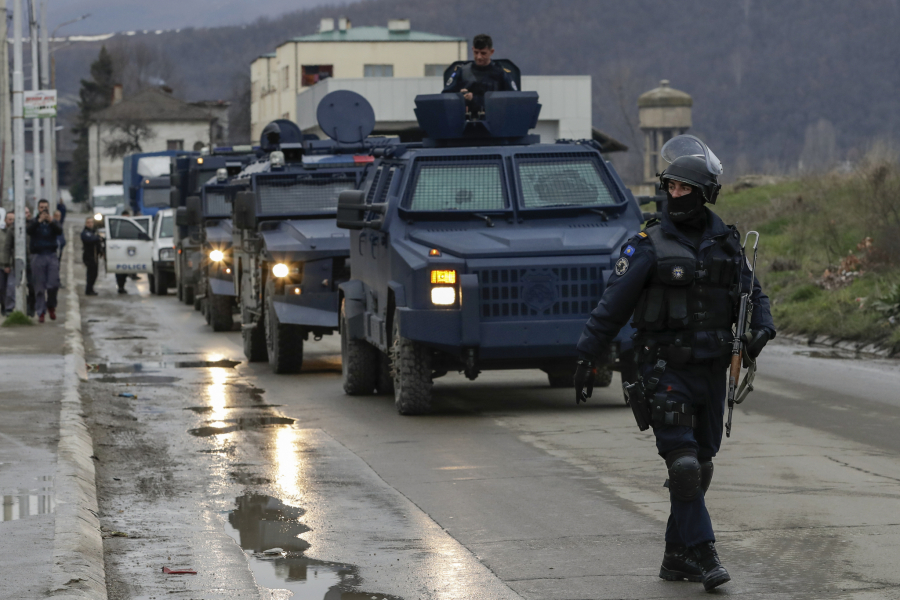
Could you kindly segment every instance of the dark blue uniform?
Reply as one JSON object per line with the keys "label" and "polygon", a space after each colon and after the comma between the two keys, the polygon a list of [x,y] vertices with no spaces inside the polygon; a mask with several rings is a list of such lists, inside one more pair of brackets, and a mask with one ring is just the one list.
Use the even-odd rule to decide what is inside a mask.
{"label": "dark blue uniform", "polygon": [[446,82],[442,93],[459,93],[464,89],[473,94],[473,99],[466,102],[471,112],[476,113],[483,110],[484,104],[484,93],[494,91],[519,91],[509,71],[493,61],[483,68],[471,62],[456,67]]}
{"label": "dark blue uniform", "polygon": [[[647,290],[659,283],[659,263],[654,245],[645,231],[623,244],[621,253],[600,302],[593,311],[577,346],[582,357],[596,362],[622,327],[638,310],[643,316],[634,320],[637,330],[636,346],[639,367],[646,381],[657,359],[669,355],[657,353],[671,349],[665,343],[690,346],[689,359],[677,361],[669,360],[656,388],[658,392],[665,392],[667,400],[690,405],[696,410],[696,426],[653,424],[658,452],[664,458],[678,451],[693,450],[701,463],[708,463],[718,452],[722,438],[728,367],[733,336],[731,330],[722,325],[736,321],[736,303],[725,286],[721,286],[720,300],[703,307],[701,313],[690,301],[684,328],[671,328],[663,316],[652,326],[646,317]],[[696,259],[696,264],[708,271],[708,265],[739,265],[743,291],[751,287],[750,267],[740,253],[740,234],[705,207],[706,227],[699,236],[699,247],[663,213],[662,222],[656,225],[669,240],[673,240]],[[666,532],[666,542],[688,546],[716,541],[702,492],[688,502],[671,497],[671,512]],[[755,277],[752,283],[753,312],[750,328],[768,330],[770,338],[776,335],[768,300]],[[673,310],[670,299],[656,303],[667,304],[670,314]],[[717,323],[705,331],[702,322]],[[733,280],[737,282],[737,272],[730,266]],[[698,271],[698,277],[708,277],[707,271]],[[686,276],[675,272],[675,279]]]}

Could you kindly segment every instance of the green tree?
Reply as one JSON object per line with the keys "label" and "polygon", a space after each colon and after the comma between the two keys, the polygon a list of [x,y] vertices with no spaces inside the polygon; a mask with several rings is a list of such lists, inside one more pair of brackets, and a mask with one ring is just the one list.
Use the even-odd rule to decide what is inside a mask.
{"label": "green tree", "polygon": [[82,79],[78,102],[79,112],[73,131],[77,139],[73,157],[72,171],[73,181],[70,189],[74,202],[85,202],[89,195],[89,151],[88,134],[91,122],[95,113],[111,105],[114,88],[114,75],[113,60],[103,45],[97,59],[90,65],[91,80]]}

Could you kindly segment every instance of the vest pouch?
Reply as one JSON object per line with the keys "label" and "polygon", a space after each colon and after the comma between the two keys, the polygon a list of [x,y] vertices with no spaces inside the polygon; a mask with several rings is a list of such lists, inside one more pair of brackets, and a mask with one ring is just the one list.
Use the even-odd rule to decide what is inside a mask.
{"label": "vest pouch", "polygon": [[693,258],[681,257],[665,257],[657,260],[657,274],[662,283],[669,286],[686,286],[691,284],[694,280],[696,269],[696,262]]}
{"label": "vest pouch", "polygon": [[664,306],[666,294],[666,290],[663,286],[652,285],[643,292],[637,306],[635,313],[635,326],[640,329],[650,328],[651,329],[657,329],[662,326],[665,316]]}
{"label": "vest pouch", "polygon": [[687,327],[689,323],[688,312],[688,290],[682,286],[678,288],[670,288],[666,291],[666,295],[668,311],[668,325],[673,328],[680,329]]}

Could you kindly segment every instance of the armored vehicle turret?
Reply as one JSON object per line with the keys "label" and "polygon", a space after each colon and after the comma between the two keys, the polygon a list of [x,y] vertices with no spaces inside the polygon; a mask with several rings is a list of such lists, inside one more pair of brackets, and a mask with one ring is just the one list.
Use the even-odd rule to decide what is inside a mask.
{"label": "armored vehicle turret", "polygon": [[[337,226],[351,230],[350,279],[340,285],[343,386],[348,395],[392,391],[400,414],[418,414],[430,410],[432,380],[455,370],[474,380],[483,369],[544,369],[552,386],[571,386],[576,356],[575,346],[591,310],[597,305],[623,242],[638,232],[644,219],[638,204],[592,140],[543,143],[529,132],[536,124],[540,106],[535,92],[487,92],[483,117],[467,121],[463,97],[451,93],[416,97],[416,114],[426,140],[383,149],[359,190],[341,193]],[[616,360],[630,345],[629,332],[621,332],[610,352],[610,361],[597,379],[609,386],[613,368],[633,368],[632,363]]]}

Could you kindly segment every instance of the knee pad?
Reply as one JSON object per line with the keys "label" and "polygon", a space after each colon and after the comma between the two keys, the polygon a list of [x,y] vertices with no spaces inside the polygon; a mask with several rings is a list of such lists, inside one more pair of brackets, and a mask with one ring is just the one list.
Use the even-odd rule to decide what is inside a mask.
{"label": "knee pad", "polygon": [[668,469],[670,494],[676,499],[687,502],[695,499],[701,493],[701,466],[694,449],[677,450],[668,454],[666,458]]}
{"label": "knee pad", "polygon": [[709,460],[700,463],[701,469],[701,488],[705,496],[705,494],[710,486],[714,470],[713,462]]}

